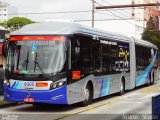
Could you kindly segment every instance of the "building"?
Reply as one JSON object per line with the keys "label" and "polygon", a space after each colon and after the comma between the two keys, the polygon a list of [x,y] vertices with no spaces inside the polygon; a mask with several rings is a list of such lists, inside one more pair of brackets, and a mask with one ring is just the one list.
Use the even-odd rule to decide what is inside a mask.
{"label": "building", "polygon": [[[153,18],[155,22],[155,26],[156,30],[159,30],[160,26],[159,28],[159,22],[160,18],[157,16],[160,16],[160,7],[158,6],[148,6],[146,7],[132,8],[132,15],[134,16],[135,22],[135,37],[137,38],[141,38],[142,34],[144,31],[146,27],[146,24],[150,18],[151,17]],[[155,3],[159,3],[160,1],[160,0],[132,0],[132,4],[144,4]]]}
{"label": "building", "polygon": [[[144,15],[146,22],[149,21],[150,17],[152,17],[154,19],[155,23],[155,30],[158,30],[156,31],[160,30],[159,23],[160,19],[159,15],[160,17],[160,7],[158,6],[148,6],[150,7],[146,7],[145,10],[145,17]],[[160,0],[144,0],[146,4],[147,3],[160,3]]]}
{"label": "building", "polygon": [[13,6],[11,6],[7,3],[5,2],[1,2],[0,0],[0,22],[7,21],[9,19],[18,15],[18,8]]}
{"label": "building", "polygon": [[[135,36],[136,38],[140,38],[142,37],[142,33],[143,33],[146,27],[146,24],[150,18],[151,17],[153,18],[155,22],[155,26],[156,30],[160,30],[159,23],[160,19],[159,15],[160,17],[160,7],[158,6],[146,6],[148,7],[132,8],[132,15],[134,16],[135,22]],[[159,3],[160,1],[160,0],[132,0],[132,4],[141,4],[145,3],[143,4],[155,3]]]}

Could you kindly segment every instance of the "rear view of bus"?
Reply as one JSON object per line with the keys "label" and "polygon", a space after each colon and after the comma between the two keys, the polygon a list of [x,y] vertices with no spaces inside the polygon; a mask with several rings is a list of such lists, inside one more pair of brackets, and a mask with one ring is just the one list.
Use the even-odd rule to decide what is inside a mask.
{"label": "rear view of bus", "polygon": [[5,95],[5,100],[10,101],[16,102],[37,103],[42,103],[63,104],[67,104],[66,89],[67,79],[66,74],[67,76],[67,68],[66,64],[67,60],[67,37],[63,35],[26,35],[28,34],[22,35],[13,35],[12,34],[8,43],[6,65],[5,77],[4,86],[5,90],[4,97]]}

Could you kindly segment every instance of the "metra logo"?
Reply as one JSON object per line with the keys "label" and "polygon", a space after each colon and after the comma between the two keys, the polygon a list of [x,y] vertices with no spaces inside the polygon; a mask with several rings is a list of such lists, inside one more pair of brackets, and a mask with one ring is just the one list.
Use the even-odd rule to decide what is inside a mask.
{"label": "metra logo", "polygon": [[34,82],[24,82],[24,86],[34,86]]}

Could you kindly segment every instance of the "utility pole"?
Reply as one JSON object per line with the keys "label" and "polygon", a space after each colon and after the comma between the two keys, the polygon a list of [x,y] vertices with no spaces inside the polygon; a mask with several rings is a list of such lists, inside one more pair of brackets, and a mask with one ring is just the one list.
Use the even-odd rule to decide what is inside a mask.
{"label": "utility pole", "polygon": [[135,4],[123,5],[119,5],[105,6],[97,6],[96,9],[110,9],[113,8],[111,9],[116,8],[124,8],[135,7],[139,7],[152,6],[159,6],[160,4],[160,3],[151,3],[147,4]]}
{"label": "utility pole", "polygon": [[[131,12],[133,18],[135,15],[135,8],[133,6],[132,10],[132,14]],[[132,5],[136,4],[135,3],[135,0],[132,0]]]}
{"label": "utility pole", "polygon": [[92,27],[94,27],[94,19],[95,7],[95,2],[96,1],[92,0]]}

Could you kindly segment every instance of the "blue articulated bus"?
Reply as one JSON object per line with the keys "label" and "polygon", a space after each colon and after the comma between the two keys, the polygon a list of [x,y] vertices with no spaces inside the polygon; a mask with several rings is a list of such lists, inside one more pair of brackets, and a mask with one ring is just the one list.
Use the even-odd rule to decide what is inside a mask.
{"label": "blue articulated bus", "polygon": [[127,37],[122,35],[105,32],[100,30],[73,23],[56,22],[54,23],[37,23],[28,25],[12,33],[9,40],[4,43],[3,53],[6,58],[4,88],[4,97],[6,101],[17,102],[22,102],[34,104],[38,103],[61,104],[72,104],[81,102],[84,105],[88,105],[94,99],[116,93],[122,94],[126,91],[145,84],[151,85],[154,81],[157,75],[158,66],[157,55],[158,50],[156,46],[146,41]]}

